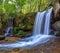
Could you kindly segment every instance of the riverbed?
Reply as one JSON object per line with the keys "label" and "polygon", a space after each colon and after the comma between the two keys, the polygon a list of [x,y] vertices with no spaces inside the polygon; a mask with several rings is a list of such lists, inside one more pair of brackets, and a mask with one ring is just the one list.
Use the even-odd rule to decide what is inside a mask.
{"label": "riverbed", "polygon": [[27,50],[25,49],[19,48],[11,49],[1,50],[0,53],[60,53],[60,37],[55,37],[57,38],[54,38],[45,43],[41,45],[39,45],[33,48]]}

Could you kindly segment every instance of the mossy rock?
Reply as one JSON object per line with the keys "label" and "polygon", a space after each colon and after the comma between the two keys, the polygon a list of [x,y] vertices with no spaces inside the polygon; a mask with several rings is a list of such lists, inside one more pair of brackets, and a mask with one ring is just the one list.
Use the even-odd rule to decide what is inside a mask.
{"label": "mossy rock", "polygon": [[32,13],[28,13],[24,15],[18,16],[20,17],[15,18],[15,26],[16,26],[22,29],[27,29],[32,30],[35,18],[36,14],[36,12],[30,12]]}

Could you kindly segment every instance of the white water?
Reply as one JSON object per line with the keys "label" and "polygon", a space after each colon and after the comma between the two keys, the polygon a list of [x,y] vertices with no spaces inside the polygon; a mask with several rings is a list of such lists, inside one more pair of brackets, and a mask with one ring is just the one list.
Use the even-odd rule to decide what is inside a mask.
{"label": "white water", "polygon": [[18,48],[22,48],[26,49],[31,48],[38,45],[45,43],[52,38],[54,37],[49,35],[44,35],[41,34],[37,35],[31,37],[27,39],[24,39],[23,41],[23,39],[14,43],[10,43],[0,44],[0,50],[5,49],[7,49]]}
{"label": "white water", "polygon": [[13,34],[12,35],[10,31],[14,30],[13,29],[13,27],[8,27],[6,30],[5,34],[3,35],[6,36],[12,36]]}
{"label": "white water", "polygon": [[50,31],[49,28],[50,30],[50,21],[52,8],[51,9],[47,11],[45,23],[44,32],[45,35],[48,35]]}
{"label": "white water", "polygon": [[[54,36],[51,35],[48,35],[49,33],[50,16],[52,11],[52,8],[48,10],[48,12],[46,12],[46,11],[42,12],[41,13],[39,12],[37,13],[36,19],[35,19],[34,30],[33,30],[33,35],[30,37],[23,39],[17,41],[17,42],[14,43],[5,43],[5,44],[0,44],[0,50],[2,50],[2,49],[8,49],[9,48],[9,49],[13,49],[13,48],[25,48],[26,50],[27,48],[31,48],[38,45],[39,44],[39,45],[45,43],[50,40],[50,38],[54,38]],[[41,33],[41,30],[43,34],[40,34]],[[44,22],[44,18],[46,18]],[[47,13],[45,14],[45,13]],[[45,15],[45,16],[44,15]],[[44,24],[43,23],[44,23]],[[42,25],[43,24],[43,25]],[[42,28],[42,29],[41,28]],[[42,30],[43,30],[43,31]],[[45,35],[46,34],[46,35]]]}
{"label": "white water", "polygon": [[40,13],[42,12],[38,12],[36,16],[35,22],[34,23],[33,34],[34,35],[40,34],[43,29],[40,28],[44,25],[41,24],[45,21],[43,21],[44,17],[44,15],[46,12],[45,10],[44,12]]}

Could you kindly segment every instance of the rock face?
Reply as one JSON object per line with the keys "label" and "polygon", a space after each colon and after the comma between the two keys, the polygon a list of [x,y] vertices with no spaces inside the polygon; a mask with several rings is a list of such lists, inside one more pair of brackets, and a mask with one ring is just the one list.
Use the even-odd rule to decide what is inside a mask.
{"label": "rock face", "polygon": [[54,35],[59,36],[60,36],[60,21],[55,22],[53,25],[52,23],[52,28],[54,32]]}
{"label": "rock face", "polygon": [[53,7],[54,13],[54,17],[60,17],[60,0],[54,0]]}
{"label": "rock face", "polygon": [[60,0],[54,0],[53,5],[53,9],[51,21],[51,27],[55,34],[56,35],[60,35]]}

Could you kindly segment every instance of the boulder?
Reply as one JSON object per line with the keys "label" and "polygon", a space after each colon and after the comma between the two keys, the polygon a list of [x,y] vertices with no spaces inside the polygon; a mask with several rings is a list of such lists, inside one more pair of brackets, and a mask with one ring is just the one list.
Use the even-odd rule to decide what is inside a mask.
{"label": "boulder", "polygon": [[53,29],[57,31],[60,31],[60,21],[56,21],[58,22],[55,22],[52,26]]}
{"label": "boulder", "polygon": [[55,22],[52,26],[53,31],[54,29],[54,35],[59,36],[60,36],[60,21]]}
{"label": "boulder", "polygon": [[4,40],[5,38],[5,36],[1,35],[0,36],[0,40]]}

